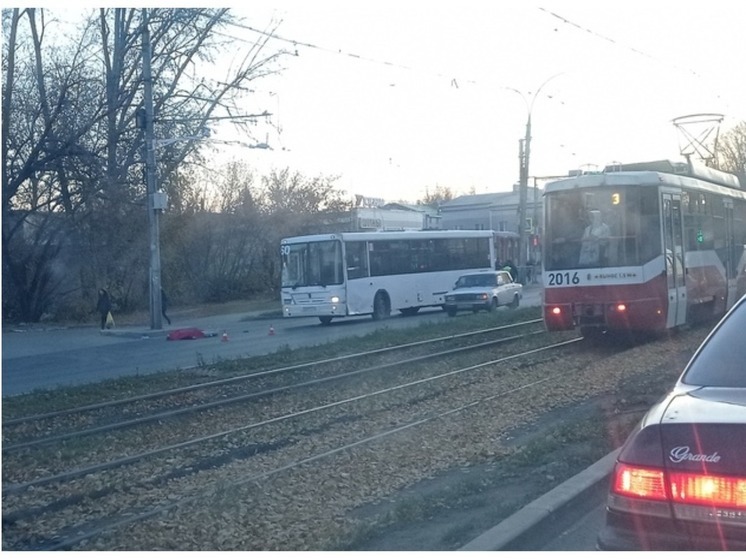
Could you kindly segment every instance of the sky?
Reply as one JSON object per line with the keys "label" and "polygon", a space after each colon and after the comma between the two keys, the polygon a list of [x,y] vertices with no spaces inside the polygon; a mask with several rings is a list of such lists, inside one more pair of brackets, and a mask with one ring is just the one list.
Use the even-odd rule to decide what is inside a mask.
{"label": "sky", "polygon": [[[527,119],[531,116],[530,177],[563,176],[572,169],[597,170],[611,163],[679,158],[684,136],[672,119],[693,114],[721,114],[720,133],[746,119],[746,3],[729,0],[624,0],[464,0],[457,2],[438,0],[250,0],[228,5],[243,23],[228,30],[236,41],[205,73],[219,79],[245,48],[272,31],[267,49],[284,49],[294,54],[281,57],[280,73],[254,81],[254,91],[244,99],[246,112],[269,111],[271,118],[254,126],[252,143],[267,141],[272,150],[229,148],[224,142],[248,140],[229,127],[214,128],[210,139],[224,157],[238,157],[261,172],[288,167],[305,175],[339,177],[334,183],[347,194],[414,203],[441,186],[459,194],[509,191],[519,179],[519,140],[525,137]],[[684,128],[691,134],[709,139],[707,129],[718,129],[718,120]]]}
{"label": "sky", "polygon": [[[290,167],[312,176],[319,174],[339,176],[337,183],[345,192],[395,201],[417,201],[440,185],[458,194],[509,191],[519,178],[519,139],[524,137],[530,111],[532,127],[528,175],[540,177],[562,175],[573,169],[597,170],[610,163],[680,157],[682,134],[671,120],[691,114],[722,114],[721,133],[746,118],[745,3],[716,0],[706,2],[637,0],[595,2],[575,0],[535,1],[404,1],[270,0],[250,2],[234,11],[250,27],[264,31],[277,22],[270,45],[299,53],[283,58],[281,75],[257,81],[257,102],[273,114],[273,125],[256,132],[273,150],[248,150],[246,157],[258,166]],[[718,123],[712,121],[689,131],[697,136]],[[246,29],[235,31],[248,41],[260,35]]]}

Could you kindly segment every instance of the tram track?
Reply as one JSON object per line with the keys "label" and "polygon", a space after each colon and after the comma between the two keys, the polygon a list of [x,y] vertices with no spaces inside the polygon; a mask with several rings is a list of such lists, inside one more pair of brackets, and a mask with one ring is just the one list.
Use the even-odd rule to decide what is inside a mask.
{"label": "tram track", "polygon": [[[434,359],[519,339],[520,334],[461,345],[448,349],[432,350],[437,346],[507,331],[521,329],[539,324],[542,320],[538,319],[519,323],[478,330],[427,340],[423,340],[320,360],[254,372],[116,400],[101,402],[29,416],[3,420],[3,454],[34,446],[47,444],[67,439],[101,433],[169,419],[181,415],[203,411],[272,395],[282,391],[304,388],[318,383],[335,381],[389,367],[385,360],[396,354],[423,351],[406,358],[396,357],[398,364],[414,363],[421,360]],[[339,372],[332,366],[355,361],[361,363],[374,358],[382,359],[370,365],[358,365],[354,370]],[[58,429],[60,421],[74,416],[70,421],[75,429],[50,435],[51,430]],[[43,433],[45,436],[24,438],[25,433]],[[302,380],[293,383],[292,376],[303,376]],[[233,387],[232,393],[226,394],[225,387]],[[117,417],[116,421],[105,422],[112,417]],[[323,366],[321,374],[314,371]],[[242,383],[245,388],[235,388]],[[260,384],[248,384],[255,381]],[[289,383],[286,376],[291,376]]]}
{"label": "tram track", "polygon": [[[6,485],[4,511],[5,528],[22,524],[31,517],[54,517],[58,512],[72,509],[93,499],[98,507],[119,510],[127,499],[121,495],[138,494],[142,497],[158,493],[157,481],[210,477],[215,468],[231,470],[251,459],[259,464],[252,475],[241,479],[263,479],[272,472],[286,471],[288,464],[303,464],[356,447],[366,441],[379,440],[393,434],[476,405],[485,398],[468,401],[457,395],[481,381],[473,378],[467,383],[455,379],[521,356],[521,352],[495,360],[480,361],[471,366],[449,370],[446,362],[443,371],[435,372],[433,366],[417,367],[421,359],[414,359],[402,365],[401,359],[392,363],[389,368],[411,375],[411,370],[401,371],[402,367],[423,370],[419,378],[382,387],[373,386],[370,379],[361,385],[362,392],[343,398],[336,393],[325,402],[323,394],[314,396],[317,405],[285,399],[272,409],[291,410],[286,413],[247,423],[244,415],[242,427],[217,431],[173,445],[163,445],[138,457],[132,446],[121,460],[58,473],[52,476],[32,478],[17,486]],[[67,528],[52,520],[56,537],[48,536],[42,548],[68,548],[76,544],[62,534],[78,533],[91,534],[79,525]],[[148,502],[148,510],[158,510],[159,498],[150,497],[137,500],[137,508]],[[23,494],[33,488],[32,504],[23,504]],[[267,467],[266,460],[276,464],[281,455],[285,465]],[[133,466],[124,474],[111,472],[126,465]],[[484,352],[488,344],[481,343],[470,351]],[[550,350],[546,348],[533,348],[526,355]],[[339,433],[352,429],[356,434],[352,437]],[[128,518],[134,518],[138,515],[129,509]],[[451,405],[458,400],[466,402],[459,406]],[[154,461],[144,460],[157,455],[161,457]],[[226,414],[221,412],[221,422],[226,420]],[[325,445],[324,451],[318,452],[319,445]],[[185,496],[176,500],[183,505]],[[109,517],[109,524],[119,522]],[[42,493],[48,493],[46,504]],[[507,385],[515,381],[505,378]],[[174,461],[182,465],[173,468]]]}
{"label": "tram track", "polygon": [[[239,418],[231,420],[236,427],[232,429],[222,429],[215,425],[203,425],[203,434],[183,440],[184,426],[178,423],[173,444],[160,444],[154,448],[141,450],[136,446],[139,441],[162,440],[170,425],[159,424],[151,429],[162,433],[139,432],[131,436],[118,437],[118,444],[131,439],[128,456],[100,460],[96,463],[79,466],[68,461],[67,469],[47,476],[20,480],[9,483],[7,477],[4,481],[4,493],[13,495],[29,488],[72,479],[93,473],[130,464],[140,460],[202,444],[228,436],[237,432],[253,429],[304,414],[391,391],[436,379],[425,372],[424,378],[392,389],[384,381],[384,387],[369,394],[358,394],[357,386],[347,387],[343,393],[337,389],[338,399],[320,406],[315,403],[324,397],[311,394],[301,412],[277,414],[270,416],[239,412]],[[463,347],[398,360],[392,363],[377,365],[336,374],[312,381],[273,389],[269,394],[267,392],[250,394],[228,403],[234,405],[247,400],[254,396],[261,397],[318,385],[324,382],[343,381],[361,374],[407,366],[412,366],[424,361],[489,347],[495,344],[520,340],[522,336],[512,336],[489,342],[482,342]],[[133,428],[139,425],[131,421],[124,425],[120,423],[76,432],[68,432],[64,436],[50,437],[3,449],[10,469],[24,473],[31,471],[20,464],[29,462],[28,454],[16,459],[20,462],[14,467],[15,455],[22,451],[29,453],[40,443],[47,447],[75,438],[102,436],[127,427]],[[89,459],[92,454],[101,456],[99,451],[91,451],[91,445],[103,448],[112,448],[112,443],[105,438],[84,443],[82,459]],[[56,447],[42,449],[35,461],[43,460],[61,462]],[[179,413],[159,414],[141,419],[143,424],[162,422],[165,417],[176,419]],[[201,411],[209,411],[227,403],[223,401],[212,403]],[[198,413],[192,406],[185,409],[184,413]],[[220,416],[222,422],[227,421],[228,414]],[[280,402],[274,408],[287,409]],[[298,406],[298,401],[286,404]],[[368,381],[365,386],[372,387]]]}

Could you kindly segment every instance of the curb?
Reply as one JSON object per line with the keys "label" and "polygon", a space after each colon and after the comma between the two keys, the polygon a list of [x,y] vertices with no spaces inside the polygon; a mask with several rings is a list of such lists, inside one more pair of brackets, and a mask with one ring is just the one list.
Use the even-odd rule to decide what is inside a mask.
{"label": "curb", "polygon": [[[620,449],[616,449],[587,468],[559,485],[487,531],[475,538],[459,549],[459,551],[477,551],[522,550],[536,549],[536,541],[544,537],[552,524],[556,524],[557,519],[565,515],[567,508],[578,505],[600,490],[605,488]],[[534,543],[529,547],[530,542]]]}

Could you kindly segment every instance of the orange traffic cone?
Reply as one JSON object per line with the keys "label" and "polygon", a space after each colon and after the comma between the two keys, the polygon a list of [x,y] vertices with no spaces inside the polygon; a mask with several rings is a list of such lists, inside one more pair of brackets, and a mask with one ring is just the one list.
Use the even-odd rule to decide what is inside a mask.
{"label": "orange traffic cone", "polygon": [[227,331],[224,330],[223,335],[222,333],[221,341],[223,342],[227,342],[229,341],[229,337],[228,336]]}
{"label": "orange traffic cone", "polygon": [[275,331],[272,325],[270,325],[269,330],[269,331],[268,335],[273,336],[271,335],[275,335]]}

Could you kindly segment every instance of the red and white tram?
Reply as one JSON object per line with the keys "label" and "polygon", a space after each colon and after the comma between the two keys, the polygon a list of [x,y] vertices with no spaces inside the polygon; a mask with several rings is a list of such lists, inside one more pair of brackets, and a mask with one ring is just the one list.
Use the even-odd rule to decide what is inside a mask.
{"label": "red and white tram", "polygon": [[600,173],[571,177],[548,183],[545,190],[544,297],[543,309],[545,325],[549,331],[579,329],[585,335],[614,331],[640,332],[661,331],[698,320],[720,317],[746,290],[746,194],[734,175],[686,163],[653,162],[613,166]]}

